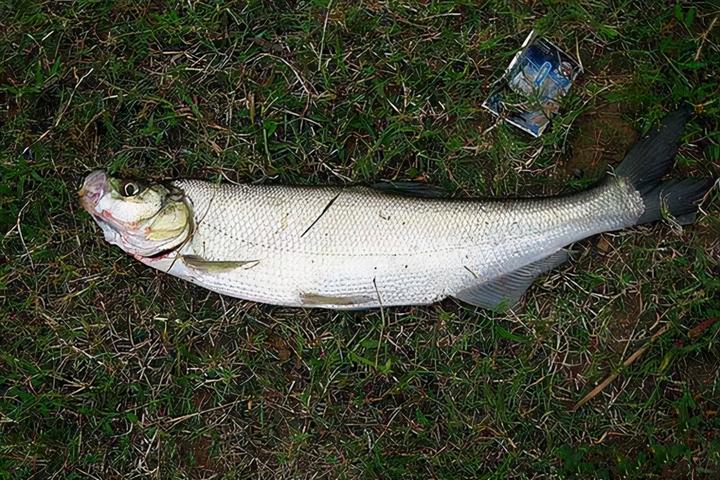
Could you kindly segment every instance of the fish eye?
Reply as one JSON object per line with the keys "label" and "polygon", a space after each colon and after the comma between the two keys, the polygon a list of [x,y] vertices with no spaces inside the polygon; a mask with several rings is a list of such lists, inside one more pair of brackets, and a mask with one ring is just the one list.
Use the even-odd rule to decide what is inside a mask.
{"label": "fish eye", "polygon": [[121,190],[123,195],[127,197],[131,197],[137,195],[141,190],[139,185],[135,182],[131,181],[127,181],[122,185]]}

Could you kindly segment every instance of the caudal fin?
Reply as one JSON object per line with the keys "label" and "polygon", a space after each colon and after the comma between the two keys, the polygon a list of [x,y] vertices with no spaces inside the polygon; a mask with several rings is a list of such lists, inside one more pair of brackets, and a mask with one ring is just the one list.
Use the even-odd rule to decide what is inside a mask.
{"label": "caudal fin", "polygon": [[686,103],[679,109],[669,114],[663,119],[658,127],[654,128],[631,148],[623,161],[615,170],[615,176],[628,180],[642,197],[645,209],[636,224],[642,224],[656,221],[669,214],[684,223],[692,223],[699,203],[714,184],[714,180],[693,178],[661,180],[671,168],[678,149],[684,128],[692,112],[692,107]]}

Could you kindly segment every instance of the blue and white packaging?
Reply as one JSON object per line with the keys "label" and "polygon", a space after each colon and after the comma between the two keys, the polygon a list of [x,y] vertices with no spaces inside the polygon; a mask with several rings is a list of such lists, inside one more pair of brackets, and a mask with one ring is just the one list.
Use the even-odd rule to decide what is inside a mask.
{"label": "blue and white packaging", "polygon": [[497,116],[536,137],[540,136],[548,126],[553,115],[559,111],[559,101],[569,90],[573,82],[583,70],[579,62],[550,42],[537,36],[532,30],[522,45],[520,52],[516,54],[502,77],[494,84],[490,95],[482,106]]}

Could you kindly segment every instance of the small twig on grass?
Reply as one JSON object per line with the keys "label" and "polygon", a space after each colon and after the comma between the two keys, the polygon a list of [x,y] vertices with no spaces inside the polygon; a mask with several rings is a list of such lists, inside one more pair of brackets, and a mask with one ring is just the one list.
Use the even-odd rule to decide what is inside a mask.
{"label": "small twig on grass", "polygon": [[[575,404],[572,410],[575,411],[587,403],[600,393],[619,376],[619,372],[610,375],[579,401]],[[669,324],[667,324],[653,335],[649,341],[637,350],[623,362],[623,367],[626,368],[636,361],[652,344],[656,340],[669,329]],[[699,337],[716,322],[720,321],[720,317],[711,317],[699,323],[688,332],[688,336],[692,341]]]}
{"label": "small twig on grass", "polygon": [[326,10],[322,33],[321,38],[320,46],[318,54],[318,64],[317,71],[319,72],[322,67],[322,58],[325,40],[326,31],[330,12],[332,5],[332,0],[328,4]]}
{"label": "small twig on grass", "polygon": [[703,48],[708,36],[713,29],[718,19],[718,16],[715,16],[711,22],[707,30],[700,36],[700,40],[698,48],[694,57],[694,61],[697,62],[699,59]]}
{"label": "small twig on grass", "polygon": [[309,97],[316,96],[317,92],[313,85],[304,79],[304,78],[296,67],[282,57],[268,53],[262,53],[257,56],[257,60],[258,59],[265,57],[273,58],[280,61],[286,65],[293,73],[303,89]]}
{"label": "small twig on grass", "polygon": [[[17,230],[20,241],[24,249],[32,270],[36,269],[35,267],[30,250],[28,248],[22,233],[21,222],[21,218],[24,211],[30,204],[32,202],[28,201],[20,210],[17,215],[15,229]],[[8,237],[12,230],[10,230],[4,235],[4,239]]]}
{"label": "small twig on grass", "polygon": [[[587,403],[599,394],[619,376],[620,372],[617,372],[610,375],[573,406],[572,411],[575,411]],[[646,344],[642,346],[623,362],[623,368],[626,368],[633,364],[636,360],[642,356],[657,338],[666,333],[671,324],[667,324],[654,334]]]}
{"label": "small twig on grass", "polygon": [[211,408],[205,410],[199,411],[170,419],[167,423],[171,426],[177,425],[176,424],[192,418],[204,415],[204,414],[233,407],[238,404],[247,400],[243,399],[239,399],[232,402]]}

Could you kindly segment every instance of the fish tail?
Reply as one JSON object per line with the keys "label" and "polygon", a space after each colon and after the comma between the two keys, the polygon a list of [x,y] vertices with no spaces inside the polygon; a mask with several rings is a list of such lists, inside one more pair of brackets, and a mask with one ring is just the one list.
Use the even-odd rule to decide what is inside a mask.
{"label": "fish tail", "polygon": [[657,221],[669,214],[682,223],[693,223],[697,211],[698,205],[715,183],[715,179],[705,178],[690,178],[662,180],[671,168],[678,149],[685,126],[692,113],[692,105],[684,104],[681,108],[669,114],[663,119],[658,127],[654,128],[631,148],[622,162],[615,170],[615,176],[627,180],[641,196],[644,204],[644,211],[635,223],[642,224]]}

